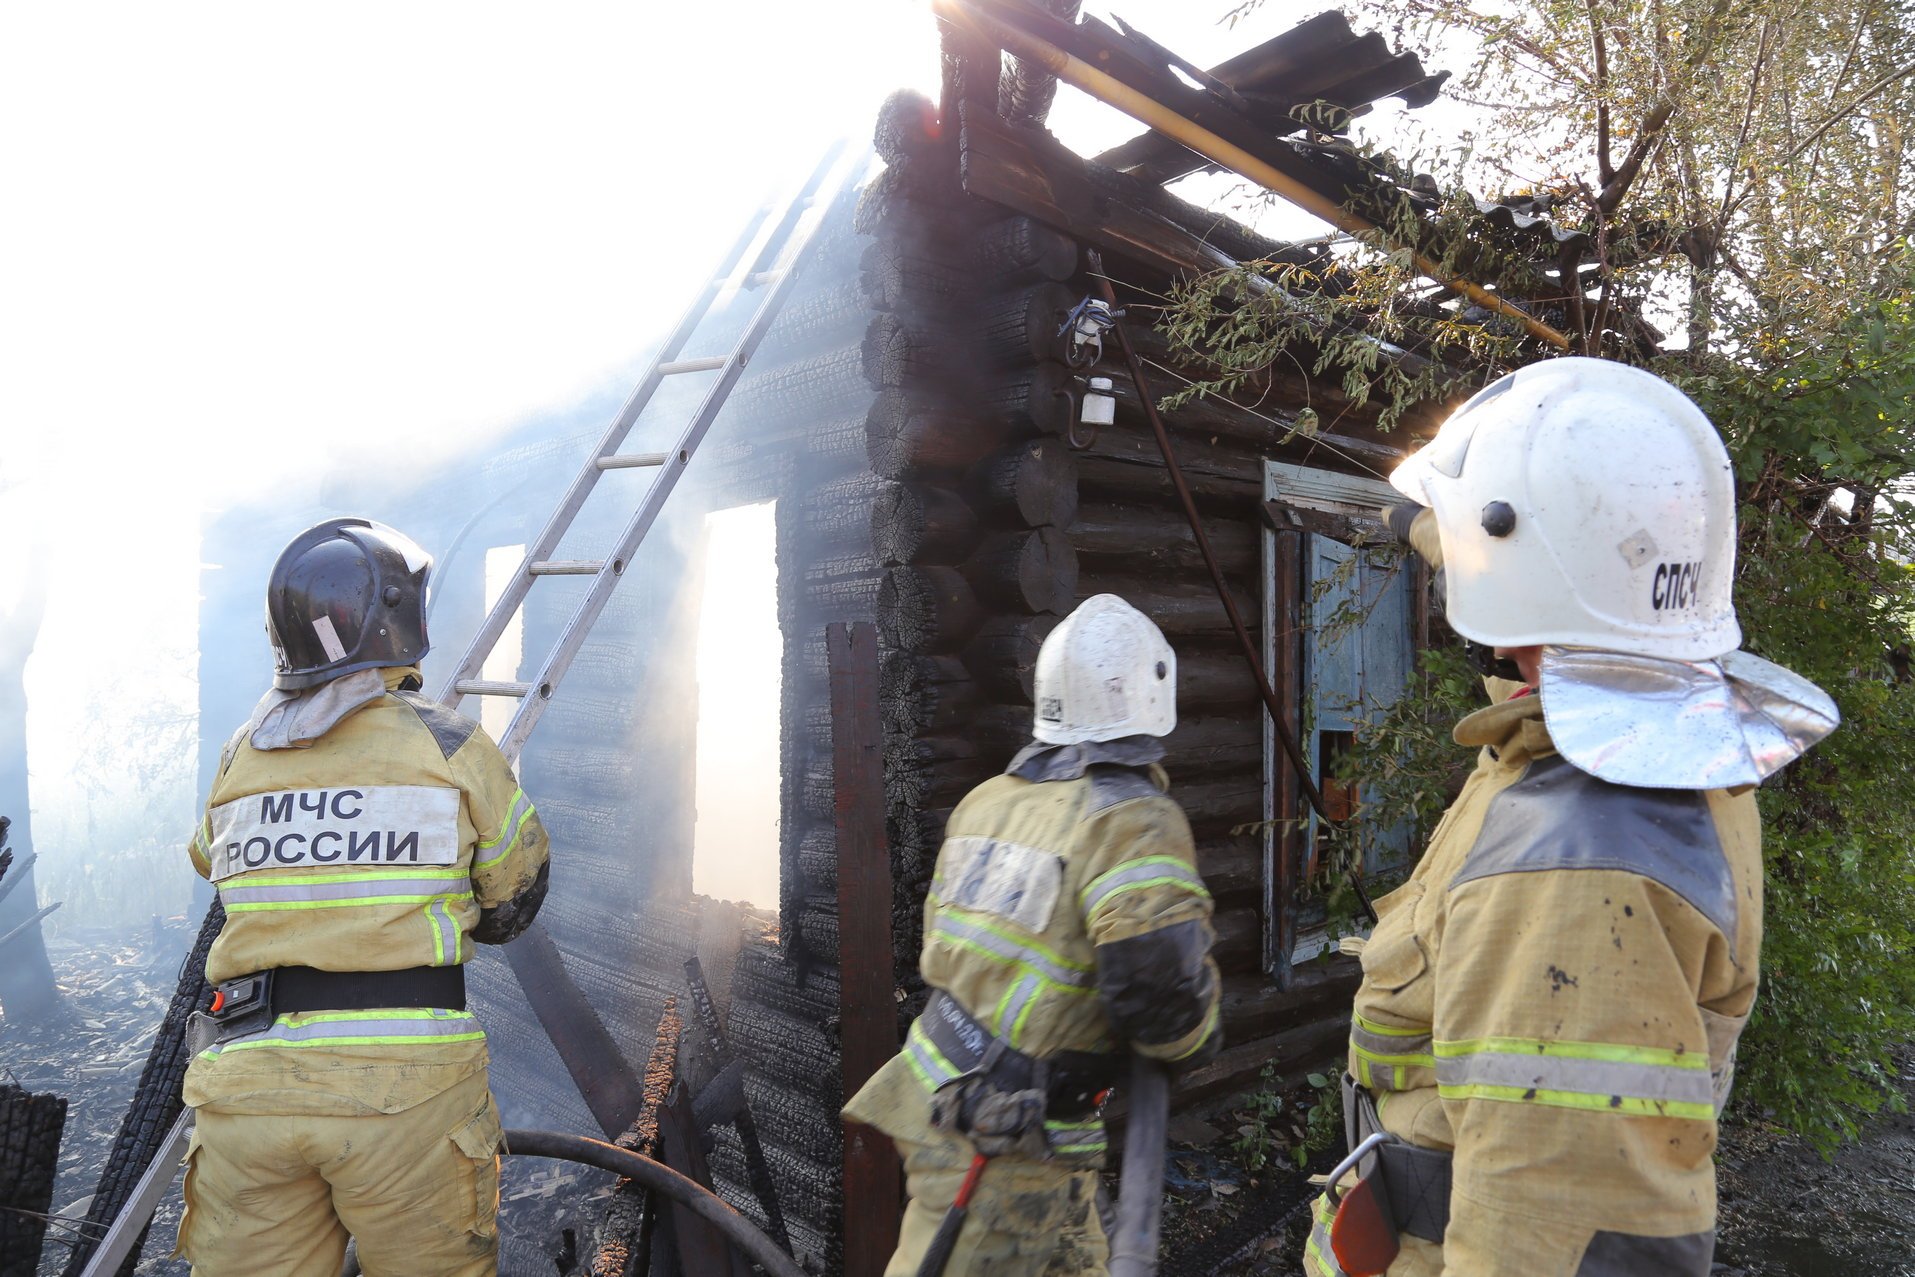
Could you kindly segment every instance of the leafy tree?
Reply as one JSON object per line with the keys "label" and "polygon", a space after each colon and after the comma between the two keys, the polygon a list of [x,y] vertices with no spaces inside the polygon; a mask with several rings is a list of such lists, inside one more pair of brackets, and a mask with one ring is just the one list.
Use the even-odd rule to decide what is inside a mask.
{"label": "leafy tree", "polygon": [[[1419,402],[1449,397],[1523,362],[1556,354],[1413,272],[1406,245],[1524,305],[1570,336],[1571,351],[1640,363],[1684,386],[1721,428],[1737,465],[1741,523],[1737,599],[1749,647],[1817,681],[1844,709],[1843,729],[1761,791],[1768,883],[1764,984],[1742,1051],[1741,1103],[1827,1145],[1855,1132],[1861,1116],[1898,1100],[1889,1052],[1915,1029],[1915,688],[1910,688],[1915,556],[1915,249],[1915,16],[1898,0],[1825,7],[1764,0],[1363,0],[1369,18],[1422,50],[1427,65],[1462,67],[1450,94],[1470,108],[1462,131],[1425,130],[1395,155],[1380,153],[1321,103],[1308,120],[1316,143],[1358,151],[1379,176],[1352,201],[1385,228],[1377,236],[1337,243],[1306,263],[1261,263],[1189,283],[1166,310],[1163,327],[1188,355],[1210,359],[1215,377],[1187,394],[1254,390],[1272,364],[1308,360],[1358,397],[1380,397],[1391,421]],[[1424,683],[1352,757],[1375,827],[1435,806],[1455,762],[1428,723],[1452,714],[1465,679],[1439,658]],[[1486,210],[1464,191],[1493,192]]]}

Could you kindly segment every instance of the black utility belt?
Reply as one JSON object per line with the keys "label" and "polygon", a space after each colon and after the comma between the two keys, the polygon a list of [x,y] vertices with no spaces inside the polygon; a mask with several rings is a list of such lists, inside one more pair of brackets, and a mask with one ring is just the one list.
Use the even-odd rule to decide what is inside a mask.
{"label": "black utility belt", "polygon": [[[1379,1197],[1399,1232],[1440,1244],[1449,1223],[1452,1174],[1452,1154],[1441,1150],[1422,1148],[1392,1136],[1374,1149],[1383,1190]],[[1367,1137],[1383,1132],[1372,1095],[1346,1073],[1343,1079],[1343,1110],[1349,1147],[1356,1150]]]}
{"label": "black utility belt", "polygon": [[963,1076],[980,1075],[997,1091],[1008,1093],[1040,1089],[1046,1095],[1046,1116],[1062,1120],[1081,1120],[1095,1114],[1124,1073],[1127,1057],[1110,1053],[1064,1052],[1041,1058],[1022,1053],[997,1038],[946,993],[936,991],[918,1021],[941,1055]]}
{"label": "black utility belt", "polygon": [[395,1008],[461,1011],[467,1009],[463,966],[446,966],[375,972],[334,972],[305,967],[279,967],[218,983],[211,1006],[193,1016],[189,1029],[195,1054],[211,1045],[230,1041],[270,1027],[279,1015],[321,1011],[350,1011]]}

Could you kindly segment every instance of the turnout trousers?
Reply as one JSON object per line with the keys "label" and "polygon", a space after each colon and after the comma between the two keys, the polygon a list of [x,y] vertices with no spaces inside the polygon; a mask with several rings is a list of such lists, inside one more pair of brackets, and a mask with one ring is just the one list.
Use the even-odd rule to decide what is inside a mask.
{"label": "turnout trousers", "polygon": [[[1108,1245],[1096,1204],[1098,1177],[1096,1171],[1010,1157],[991,1159],[979,1179],[944,1277],[1105,1277],[1108,1263]],[[960,1136],[933,1133],[931,1144],[896,1139],[906,1169],[908,1198],[898,1244],[883,1277],[914,1277],[967,1173],[975,1149]]]}
{"label": "turnout trousers", "polygon": [[490,1277],[497,1272],[498,1151],[501,1127],[482,1072],[416,1105],[396,1113],[348,1116],[237,1114],[200,1109],[189,1155],[179,1252],[192,1262],[194,1277],[236,1277],[269,1273],[279,1277],[338,1277],[349,1236],[357,1240],[359,1260],[367,1277]]}

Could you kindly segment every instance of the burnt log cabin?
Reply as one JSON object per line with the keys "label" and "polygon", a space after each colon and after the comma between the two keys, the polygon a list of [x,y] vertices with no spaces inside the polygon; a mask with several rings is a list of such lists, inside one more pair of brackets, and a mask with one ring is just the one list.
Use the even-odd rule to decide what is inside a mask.
{"label": "burnt log cabin", "polygon": [[[1042,125],[1053,85],[1021,63],[947,33],[941,101],[900,93],[880,110],[870,170],[826,208],[793,292],[524,753],[521,773],[554,838],[556,864],[543,920],[569,972],[635,1074],[657,1083],[661,1056],[695,1087],[718,1067],[693,1031],[675,1053],[658,1034],[688,1018],[685,959],[700,956],[729,1041],[745,1062],[744,1090],[793,1250],[815,1272],[841,1271],[844,1239],[840,966],[889,967],[899,1034],[926,997],[916,970],[924,895],[949,810],[1028,739],[1033,661],[1045,634],[1081,599],[1117,593],[1155,618],[1179,653],[1179,723],[1165,760],[1215,900],[1226,1050],[1175,1085],[1174,1103],[1188,1107],[1252,1085],[1266,1064],[1292,1080],[1340,1051],[1355,963],[1324,952],[1323,906],[1298,885],[1316,835],[1114,341],[1093,368],[1067,368],[1059,333],[1074,306],[1096,291],[1095,252],[1160,396],[1212,370],[1174,352],[1148,321],[1174,280],[1245,261],[1313,259],[1164,190],[1204,161],[1151,133],[1090,160],[1065,148]],[[1318,782],[1370,712],[1403,689],[1427,621],[1427,581],[1372,543],[1388,470],[1443,406],[1415,410],[1392,433],[1305,354],[1238,395],[1200,397],[1166,414],[1169,435],[1215,555]],[[357,511],[402,527],[438,554],[427,687],[436,687],[485,614],[490,570],[533,539],[614,404],[594,401],[425,475],[342,473],[309,498],[232,509],[205,525],[202,612],[202,783],[271,669],[258,621],[260,589],[279,546],[317,518]],[[777,692],[758,708],[755,731],[776,735],[776,901],[728,905],[694,890],[701,673],[692,677],[701,600],[738,584],[708,574],[707,515],[770,501]],[[884,840],[892,885],[889,953],[843,951],[828,624],[875,625]],[[1354,112],[1389,94],[1420,106],[1441,80],[1332,12],[1214,69],[1286,132],[1290,107],[1326,99]],[[596,1133],[599,1128],[504,960],[484,949],[468,969],[506,1124]],[[557,1224],[581,1229],[583,1272],[637,1271],[619,1211],[558,1214],[509,1162],[503,1271],[548,1271]],[[766,1221],[738,1125],[709,1129],[711,1180],[743,1213]],[[114,1161],[134,1159],[185,1060],[159,1047]],[[596,494],[559,554],[594,558],[636,501],[630,486]],[[528,602],[519,647],[533,662],[571,613],[562,582]],[[654,402],[627,448],[663,448],[697,401],[692,387]],[[1078,422],[1083,376],[1111,379],[1116,420],[1093,431]],[[1352,629],[1325,623],[1354,599],[1363,621]],[[696,855],[769,855],[770,845]]]}

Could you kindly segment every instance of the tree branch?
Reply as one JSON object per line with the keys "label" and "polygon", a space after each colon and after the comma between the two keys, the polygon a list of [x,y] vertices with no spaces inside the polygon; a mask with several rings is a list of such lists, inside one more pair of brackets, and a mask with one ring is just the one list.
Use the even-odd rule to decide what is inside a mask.
{"label": "tree branch", "polygon": [[1610,86],[1606,41],[1597,7],[1598,0],[1585,0],[1590,22],[1593,56],[1595,71],[1595,92],[1597,112],[1597,152],[1599,180],[1606,187],[1614,177],[1611,152],[1611,129],[1608,97]]}
{"label": "tree branch", "polygon": [[1750,134],[1755,116],[1773,25],[1772,19],[1765,15],[1759,39],[1755,63],[1751,70],[1749,91],[1741,123],[1727,163],[1723,166],[1725,175],[1723,197],[1717,219],[1718,225],[1725,226],[1735,198],[1734,182],[1742,153]]}

